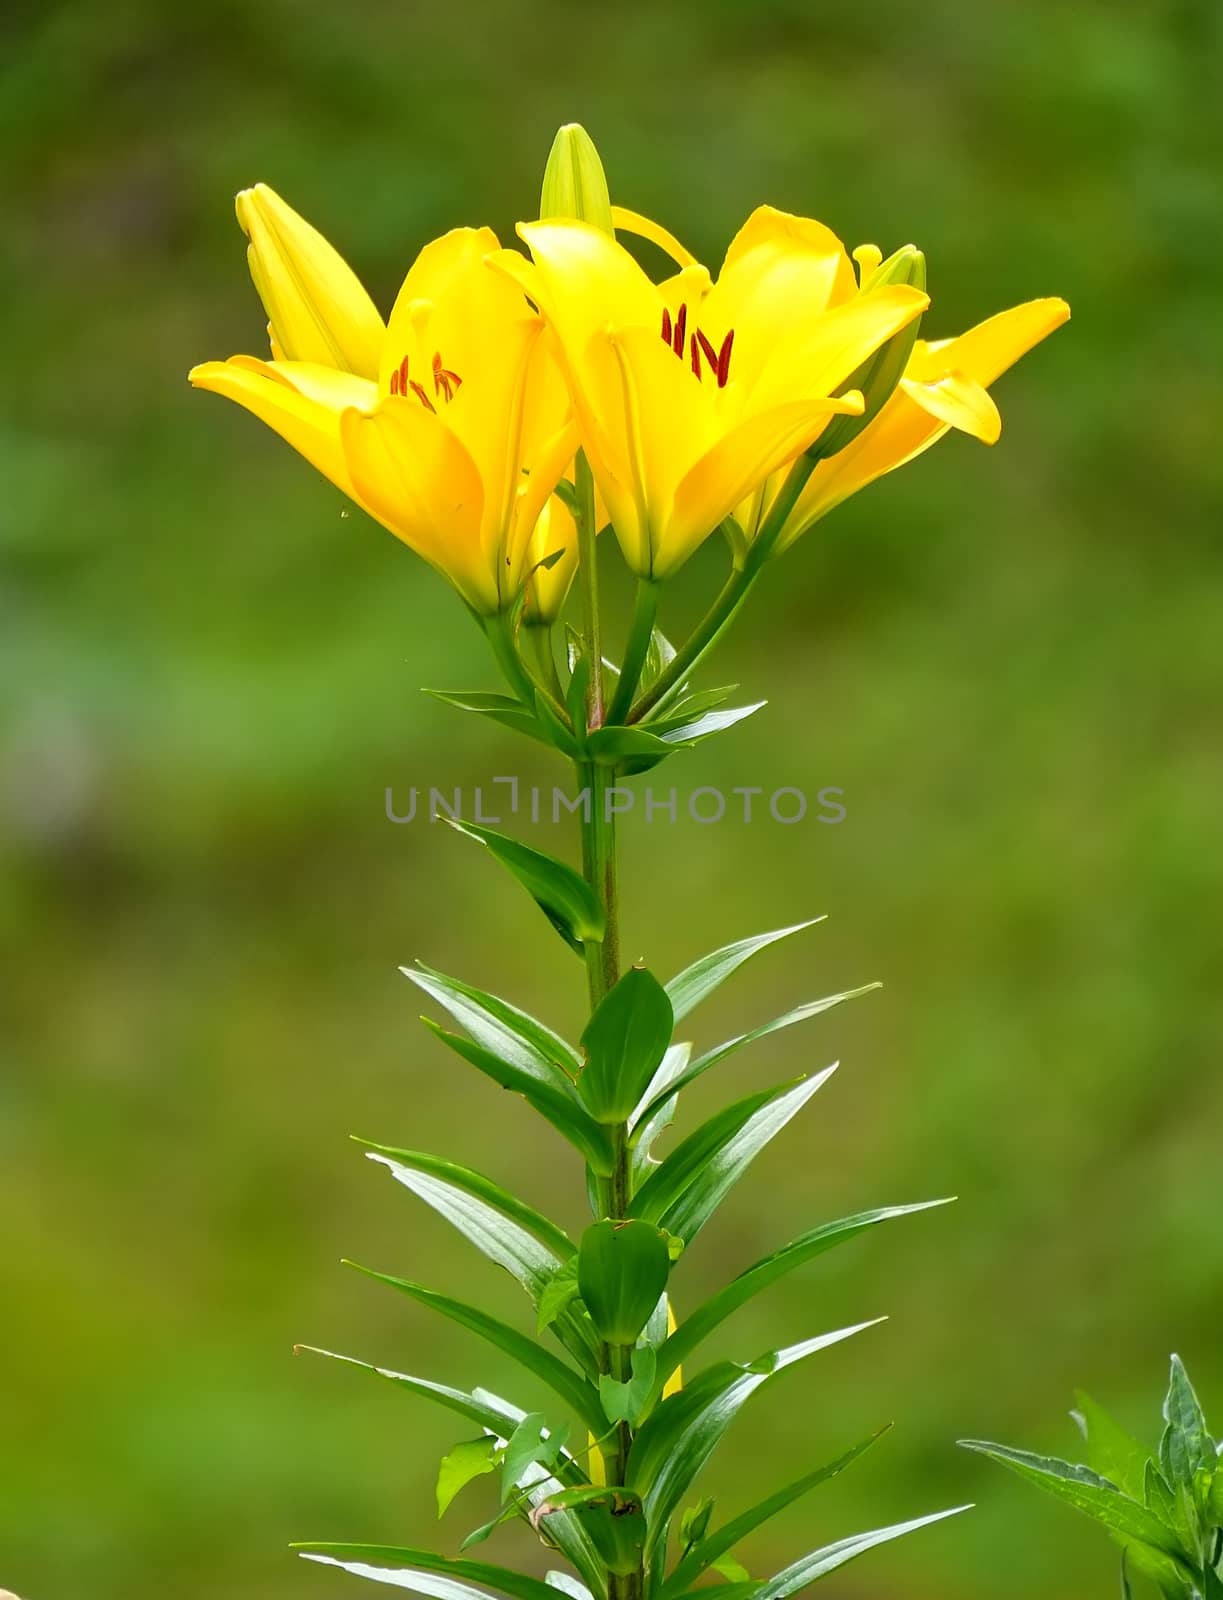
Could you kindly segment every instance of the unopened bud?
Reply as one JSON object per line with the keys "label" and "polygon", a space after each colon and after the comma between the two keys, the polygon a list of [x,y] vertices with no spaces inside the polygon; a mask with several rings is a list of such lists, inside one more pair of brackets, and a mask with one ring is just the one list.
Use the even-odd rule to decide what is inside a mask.
{"label": "unopened bud", "polygon": [[[895,390],[911,356],[921,320],[919,315],[883,344],[847,379],[846,388],[861,390],[865,403],[861,416],[836,415],[814,445],[812,453],[823,460],[843,449],[873,421]],[[856,254],[864,273],[860,293],[866,293],[891,285],[906,285],[924,291],[926,286],[926,266],[924,254],[914,246],[906,245],[885,260],[873,263],[866,247]]]}
{"label": "unopened bud", "polygon": [[540,219],[556,218],[581,220],[614,236],[610,199],[604,168],[593,140],[580,124],[573,123],[562,126],[557,132],[545,167],[540,204]]}

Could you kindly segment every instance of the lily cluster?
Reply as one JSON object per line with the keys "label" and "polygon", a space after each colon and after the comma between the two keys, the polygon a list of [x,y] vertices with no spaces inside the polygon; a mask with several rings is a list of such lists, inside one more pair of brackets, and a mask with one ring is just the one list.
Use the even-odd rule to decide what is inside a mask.
{"label": "lily cluster", "polygon": [[[684,1503],[742,1407],[791,1368],[875,1326],[863,1321],[732,1360],[702,1364],[706,1339],[772,1284],[855,1238],[941,1201],[864,1210],[795,1234],[705,1299],[672,1286],[725,1196],[831,1078],[835,1066],[732,1098],[672,1144],[670,1127],[689,1086],[764,1041],[876,986],[823,995],[696,1050],[688,1018],[751,958],[801,927],[739,939],[697,959],[666,982],[620,957],[614,785],[759,708],[725,708],[730,689],[691,690],[688,679],[767,565],[840,500],[956,428],[992,442],[1000,426],[989,383],[1068,315],[1061,300],[1032,301],[942,344],[917,337],[929,303],[920,251],[847,250],[823,224],[760,207],[734,236],[716,279],[661,226],[611,204],[600,160],[585,133],[562,129],[546,169],[540,217],[518,228],[527,253],[504,249],[489,229],[459,229],[426,246],[411,267],[387,322],[334,249],[266,187],[238,198],[253,278],[269,317],[270,358],[239,357],[195,369],[191,380],[244,404],[450,580],[486,633],[513,692],[443,695],[449,702],[542,740],[574,761],[580,793],[581,870],[475,821],[452,823],[523,887],[585,969],[588,1019],[576,1043],[500,996],[417,963],[402,971],[448,1021],[427,1023],[442,1045],[546,1121],[577,1162],[592,1221],[571,1231],[486,1174],[417,1150],[367,1143],[364,1153],[519,1283],[531,1301],[533,1333],[396,1273],[370,1276],[494,1346],[521,1369],[543,1406],[356,1361],[352,1364],[463,1419],[465,1432],[438,1468],[438,1514],[479,1478],[494,1477],[500,1495],[454,1556],[412,1546],[301,1545],[307,1558],[440,1600],[704,1600],[787,1600],[870,1549],[953,1515],[942,1510],[826,1543],[767,1575],[752,1576],[740,1556],[757,1528],[856,1460],[884,1430],[819,1448],[818,1464],[724,1519],[707,1496]],[[730,566],[722,593],[679,649],[656,626],[660,590],[705,540],[720,530]],[[638,583],[636,610],[618,667],[603,653],[595,538],[606,524]],[[509,1523],[525,1525],[557,1558],[545,1581],[466,1554]],[[625,246],[626,236],[662,249],[674,269],[655,282]],[[575,577],[581,596],[581,628],[556,627]]]}
{"label": "lily cluster", "polygon": [[[918,336],[929,303],[924,255],[907,245],[887,258],[872,244],[851,254],[826,225],[764,205],[753,212],[731,241],[716,278],[663,226],[611,202],[601,162],[585,131],[575,125],[560,130],[545,172],[540,217],[517,227],[527,253],[505,248],[488,227],[459,227],[419,251],[387,320],[335,248],[265,184],[237,196],[252,277],[267,314],[270,357],[239,356],[195,367],[190,382],[230,397],[267,423],[346,494],[447,577],[488,632],[519,704],[541,721],[550,743],[609,723],[650,723],[664,715],[686,673],[733,615],[762,568],[848,496],[920,454],[952,428],[993,444],[1002,427],[989,385],[1070,315],[1064,300],[1041,298],[1000,313],[958,337],[930,342]],[[610,705],[596,698],[581,729],[562,686],[552,634],[579,567],[593,585],[595,534],[608,525],[639,584],[637,610]],[[640,684],[662,584],[718,531],[728,544],[728,583],[704,621],[649,688]],[[624,240],[647,240],[668,263],[656,282]]]}

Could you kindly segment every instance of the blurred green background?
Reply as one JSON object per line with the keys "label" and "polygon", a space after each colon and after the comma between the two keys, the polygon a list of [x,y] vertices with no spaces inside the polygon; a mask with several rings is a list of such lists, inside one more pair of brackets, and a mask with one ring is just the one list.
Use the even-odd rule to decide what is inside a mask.
{"label": "blurred green background", "polygon": [[[452,1382],[523,1386],[473,1341],[336,1265],[341,1254],[474,1296],[527,1325],[518,1292],[345,1142],[349,1131],[465,1159],[579,1225],[575,1163],[529,1117],[428,1039],[397,964],[420,956],[577,1030],[582,973],[533,909],[448,830],[386,822],[384,787],[555,778],[546,756],[423,698],[417,686],[494,686],[483,644],[443,585],[245,414],[186,387],[191,363],[264,344],[230,196],[263,178],[336,240],[387,309],[418,244],[451,225],[530,216],[554,126],[578,117],[600,141],[617,199],[666,219],[709,263],[758,201],[819,215],[847,238],[929,251],[935,337],[1034,294],[1065,294],[1076,319],[999,386],[1007,430],[996,452],[958,438],[840,509],[765,584],[714,669],[771,706],[740,731],[671,764],[668,783],[844,788],[842,826],[629,821],[624,830],[627,945],[666,975],[715,943],[826,911],[830,921],[762,958],[694,1019],[704,1045],[832,988],[881,977],[884,991],[735,1058],[715,1092],[758,1086],[843,1057],[844,1069],[764,1158],[678,1272],[680,1305],[806,1226],[863,1206],[957,1192],[958,1206],[885,1229],[777,1287],[723,1329],[717,1349],[736,1357],[885,1310],[892,1322],[795,1373],[741,1419],[706,1483],[732,1507],[895,1417],[896,1432],[847,1478],[793,1509],[747,1550],[757,1572],[827,1538],[974,1498],[977,1511],[850,1567],[825,1592],[855,1600],[1111,1596],[1115,1564],[1097,1532],[951,1444],[963,1433],[1074,1452],[1066,1408],[1079,1382],[1149,1434],[1170,1349],[1181,1350],[1215,1419],[1223,1415],[1219,972],[1223,418],[1223,11],[1211,0],[680,3],[599,8],[366,3],[18,4],[0,22],[5,385],[0,436],[0,940],[0,1581],[29,1600],[285,1600],[353,1587],[288,1555],[293,1536],[457,1543],[484,1512],[483,1484],[433,1526],[431,1477],[456,1428],[425,1404],[290,1350],[303,1339]],[[718,577],[711,548],[667,597],[678,632]],[[539,1559],[510,1529],[490,1557]]]}

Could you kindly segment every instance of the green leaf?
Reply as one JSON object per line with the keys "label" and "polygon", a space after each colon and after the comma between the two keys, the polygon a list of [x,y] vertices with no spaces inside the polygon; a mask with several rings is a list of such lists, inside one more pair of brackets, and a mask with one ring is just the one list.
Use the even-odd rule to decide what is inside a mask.
{"label": "green leaf", "polygon": [[502,694],[479,691],[457,692],[425,688],[423,692],[443,703],[466,712],[477,714],[521,733],[551,747],[554,741],[544,732],[535,716],[516,698]]}
{"label": "green leaf", "polygon": [[889,1422],[839,1457],[800,1477],[752,1507],[711,1535],[701,1539],[688,1551],[658,1592],[657,1600],[669,1600],[683,1593],[709,1567],[724,1570],[717,1565],[721,1557],[756,1529],[812,1489],[836,1476],[870,1448],[892,1426]]}
{"label": "green leaf", "polygon": [[758,1590],[757,1600],[783,1600],[873,1548],[970,1509],[967,1504],[924,1517],[846,1538],[803,1557],[778,1573]]}
{"label": "green leaf", "polygon": [[576,953],[582,954],[585,940],[602,941],[606,930],[604,911],[592,888],[570,866],[505,835],[464,821],[448,819],[453,828],[485,845],[495,857],[528,891],[556,929]]}
{"label": "green leaf", "polygon": [[538,1526],[559,1511],[573,1515],[589,1533],[608,1570],[613,1573],[624,1575],[636,1572],[640,1567],[642,1546],[646,1535],[646,1524],[640,1497],[620,1486],[601,1486],[561,1491],[542,1501],[533,1518]]}
{"label": "green leaf", "polygon": [[511,1403],[485,1390],[468,1392],[371,1364],[318,1347],[299,1345],[294,1348],[298,1353],[312,1353],[346,1364],[390,1382],[410,1392],[428,1399],[480,1426],[486,1427],[499,1437],[508,1433],[521,1419],[524,1413]]}
{"label": "green leaf", "polygon": [[737,941],[701,958],[672,979],[666,986],[673,1008],[675,1022],[679,1021],[720,986],[724,981],[753,956],[770,945],[826,919],[822,915],[809,921],[771,932]]}
{"label": "green leaf", "polygon": [[587,1587],[568,1573],[558,1570],[549,1570],[545,1575],[545,1581],[551,1586],[568,1596],[570,1600],[594,1600],[591,1592]]}
{"label": "green leaf", "polygon": [[732,1558],[724,1557],[710,1564],[712,1568],[729,1581],[734,1582],[750,1582],[750,1574],[744,1566]]}
{"label": "green leaf", "polygon": [[604,1412],[610,1424],[622,1421],[635,1425],[641,1420],[647,1410],[655,1383],[656,1369],[656,1353],[650,1346],[644,1345],[633,1350],[631,1380],[621,1382],[606,1374],[599,1376],[599,1390]]}
{"label": "green leaf", "polygon": [[520,1505],[510,1504],[502,1509],[497,1516],[469,1532],[462,1540],[459,1546],[460,1555],[488,1539],[497,1528],[522,1515]]}
{"label": "green leaf", "polygon": [[413,967],[400,967],[403,974],[434,998],[475,1042],[526,1073],[550,1084],[560,1078],[573,1082],[582,1063],[574,1048],[539,1021],[503,1000],[418,963]]}
{"label": "green leaf", "polygon": [[596,1173],[609,1175],[613,1165],[612,1147],[607,1131],[587,1114],[567,1087],[558,1087],[542,1082],[471,1041],[450,1033],[428,1019],[423,1020],[442,1042],[503,1088],[520,1095],[578,1149]]}
{"label": "green leaf", "polygon": [[533,1464],[543,1464],[554,1459],[563,1441],[562,1436],[550,1435],[543,1413],[532,1413],[525,1416],[506,1441],[502,1466],[502,1499],[507,1498],[517,1485],[526,1469]]}
{"label": "green leaf", "polygon": [[1136,1539],[1173,1555],[1181,1553],[1176,1537],[1152,1512],[1132,1500],[1106,1479],[1084,1465],[1073,1465],[1056,1458],[1046,1457],[982,1441],[962,1440],[961,1445],[996,1460],[1098,1522],[1115,1534]]}
{"label": "green leaf", "polygon": [[743,1405],[760,1387],[797,1362],[877,1324],[868,1322],[844,1328],[762,1356],[748,1366],[727,1362],[715,1364],[655,1408],[638,1432],[630,1450],[625,1482],[643,1495],[653,1545],[664,1539],[670,1518]]}
{"label": "green leaf", "polygon": [[644,1183],[631,1202],[632,1214],[655,1223],[689,1244],[752,1160],[809,1100],[835,1070],[835,1064],[810,1078],[752,1095],[715,1114],[678,1145]]}
{"label": "green leaf", "polygon": [[633,1345],[665,1289],[670,1271],[670,1258],[666,1241],[658,1229],[643,1221],[601,1221],[593,1224],[582,1233],[577,1266],[579,1291],[600,1337],[610,1344]]}
{"label": "green leaf", "polygon": [[436,1491],[439,1519],[443,1516],[446,1510],[460,1490],[477,1477],[493,1471],[496,1440],[486,1435],[478,1439],[463,1442],[455,1446],[441,1461],[437,1480]]}
{"label": "green leaf", "polygon": [[574,1256],[559,1266],[542,1289],[538,1305],[537,1330],[542,1331],[558,1319],[578,1296],[577,1264]]}
{"label": "green leaf", "polygon": [[738,1049],[780,1030],[825,1012],[846,1001],[881,988],[881,983],[873,983],[825,997],[805,1004],[746,1033],[739,1035],[701,1055],[683,1073],[678,1075],[668,1084],[662,1085],[657,1093],[647,1101],[634,1121],[634,1135],[638,1119],[645,1126],[676,1096],[693,1081]]}
{"label": "green leaf", "polygon": [[1123,1547],[1121,1556],[1120,1575],[1121,1600],[1133,1600],[1133,1593],[1128,1574],[1128,1557],[1127,1550]]}
{"label": "green leaf", "polygon": [[531,1339],[474,1306],[427,1289],[418,1284],[347,1262],[366,1275],[391,1287],[475,1333],[506,1353],[545,1383],[580,1416],[588,1428],[598,1436],[605,1430],[605,1424],[594,1388],[569,1366]]}
{"label": "green leaf", "polygon": [[745,720],[766,706],[768,701],[762,701],[747,705],[708,711],[690,720],[671,718],[660,736],[664,743],[674,746],[694,745]]}
{"label": "green leaf", "polygon": [[591,732],[586,738],[586,750],[591,757],[606,764],[635,761],[645,757],[652,766],[683,745],[678,735],[671,739],[665,739],[643,727],[612,724]]}
{"label": "green leaf", "polygon": [[915,1214],[950,1203],[948,1198],[928,1202],[873,1209],[825,1224],[800,1236],[744,1271],[681,1322],[659,1352],[659,1373],[663,1380],[685,1361],[714,1328],[746,1302],[785,1275],[831,1249],[888,1220]]}
{"label": "green leaf", "polygon": [[[634,1173],[638,1174],[657,1162],[651,1162],[650,1153],[655,1142],[673,1120],[676,1108],[675,1096],[663,1092],[686,1071],[691,1054],[691,1044],[687,1041],[670,1046],[630,1120],[633,1129],[632,1146]],[[648,1117],[644,1115],[647,1107],[656,1102],[658,1107]]]}
{"label": "green leaf", "polygon": [[642,724],[656,731],[662,731],[696,720],[699,714],[722,705],[741,687],[737,683],[681,695],[664,707],[657,707],[642,720]]}
{"label": "green leaf", "polygon": [[1079,1389],[1076,1393],[1077,1412],[1072,1413],[1083,1431],[1088,1455],[1088,1466],[1115,1485],[1131,1499],[1143,1504],[1145,1497],[1145,1472],[1150,1453],[1113,1419],[1111,1415],[1085,1392]]}
{"label": "green leaf", "polygon": [[581,1043],[587,1059],[576,1082],[579,1096],[596,1121],[608,1125],[625,1121],[632,1114],[665,1055],[670,1041],[673,1023],[672,1007],[665,991],[650,972],[640,967],[630,967],[600,1002],[582,1033]]}
{"label": "green leaf", "polygon": [[1216,1465],[1208,1500],[1208,1514],[1214,1526],[1223,1526],[1223,1464]]}
{"label": "green leaf", "polygon": [[1161,1446],[1161,1465],[1171,1486],[1194,1490],[1196,1473],[1204,1468],[1214,1472],[1217,1461],[1215,1444],[1208,1431],[1200,1403],[1179,1356],[1171,1356],[1169,1385],[1163,1408],[1163,1415],[1167,1426]]}
{"label": "green leaf", "polygon": [[[445,1600],[487,1600],[487,1596],[471,1585],[480,1584],[514,1600],[555,1600],[546,1583],[506,1568],[466,1560],[445,1558],[433,1552],[407,1547],[353,1543],[309,1542],[292,1545],[305,1559],[341,1568],[349,1573]],[[439,1575],[422,1581],[422,1574]]]}
{"label": "green leaf", "polygon": [[[456,1227],[479,1251],[514,1275],[538,1308],[553,1284],[564,1260],[572,1263],[577,1249],[562,1229],[479,1173],[429,1155],[356,1141],[366,1146],[367,1157],[387,1167],[394,1177]],[[565,1303],[558,1303],[540,1330],[555,1321],[555,1332],[591,1377],[598,1371],[599,1347],[588,1320],[576,1313],[564,1315]]]}
{"label": "green leaf", "polygon": [[643,692],[651,688],[665,669],[676,656],[675,648],[656,625],[652,629],[644,659],[638,685],[639,692]]}

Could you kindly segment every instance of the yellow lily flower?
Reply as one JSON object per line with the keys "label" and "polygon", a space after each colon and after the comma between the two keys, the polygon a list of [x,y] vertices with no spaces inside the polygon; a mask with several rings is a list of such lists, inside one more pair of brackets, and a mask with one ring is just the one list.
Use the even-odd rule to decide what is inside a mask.
{"label": "yellow lily flower", "polygon": [[[195,367],[189,381],[235,400],[274,429],[344,492],[446,576],[476,611],[487,616],[505,610],[516,600],[537,557],[536,523],[576,445],[576,429],[564,383],[540,336],[544,325],[504,276],[491,270],[484,259],[500,245],[490,229],[457,229],[425,247],[408,273],[373,361],[338,308],[355,305],[342,261],[305,225],[290,227],[265,198],[260,216],[276,215],[286,267],[276,279],[261,241],[256,283],[274,285],[265,301],[271,319],[274,361],[243,356]],[[279,291],[283,280],[310,287],[299,301]]]}
{"label": "yellow lily flower", "polygon": [[[613,237],[584,223],[551,219],[518,226],[533,260],[505,250],[493,259],[541,310],[552,328],[580,423],[582,442],[630,568],[642,578],[661,579],[671,575],[760,483],[811,445],[834,413],[861,414],[862,396],[835,393],[874,350],[926,308],[926,294],[905,285],[890,285],[859,296],[851,265],[839,240],[821,225],[765,208],[755,212],[732,242],[716,284],[695,262],[657,286]],[[617,224],[640,220],[621,212]]]}
{"label": "yellow lily flower", "polygon": [[[839,503],[875,479],[914,459],[954,428],[993,445],[1001,435],[1002,419],[988,390],[990,385],[1021,357],[1069,319],[1070,307],[1059,297],[1031,301],[991,317],[959,337],[933,343],[917,341],[896,390],[871,423],[840,452],[819,463],[782,528],[774,549],[779,554]],[[760,508],[754,508],[755,523],[743,529],[750,539],[760,521]]]}

